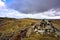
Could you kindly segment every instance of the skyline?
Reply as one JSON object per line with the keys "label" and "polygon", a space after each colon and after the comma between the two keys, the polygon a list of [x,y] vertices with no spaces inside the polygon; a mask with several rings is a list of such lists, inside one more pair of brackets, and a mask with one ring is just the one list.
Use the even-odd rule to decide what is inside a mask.
{"label": "skyline", "polygon": [[54,8],[46,11],[44,12],[32,13],[34,12],[30,13],[26,14],[26,13],[19,12],[19,11],[12,8],[8,8],[6,4],[2,1],[0,0],[0,17],[5,17],[18,18],[29,18],[42,19],[60,19],[60,8],[54,9]]}

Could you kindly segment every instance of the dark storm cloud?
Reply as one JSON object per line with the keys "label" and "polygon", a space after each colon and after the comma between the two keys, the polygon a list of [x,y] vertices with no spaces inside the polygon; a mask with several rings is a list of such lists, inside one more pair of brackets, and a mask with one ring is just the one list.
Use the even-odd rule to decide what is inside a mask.
{"label": "dark storm cloud", "polygon": [[7,3],[6,1],[6,4],[8,8],[12,8],[19,11],[20,12],[26,13],[37,12],[43,12],[48,10],[52,8],[59,8],[60,6],[60,0],[14,0],[10,3],[11,2]]}

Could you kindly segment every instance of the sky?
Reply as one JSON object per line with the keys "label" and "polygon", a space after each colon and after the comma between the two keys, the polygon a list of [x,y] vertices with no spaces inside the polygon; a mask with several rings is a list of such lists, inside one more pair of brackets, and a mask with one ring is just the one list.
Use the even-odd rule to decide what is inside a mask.
{"label": "sky", "polygon": [[43,12],[54,8],[57,9],[55,8],[60,8],[60,0],[6,0],[5,2],[8,8],[12,8],[20,12],[25,13],[33,13],[31,12],[35,13],[38,13]]}
{"label": "sky", "polygon": [[17,18],[29,18],[42,19],[60,19],[60,7],[59,3],[60,5],[60,0],[0,0],[0,17],[4,17]]}

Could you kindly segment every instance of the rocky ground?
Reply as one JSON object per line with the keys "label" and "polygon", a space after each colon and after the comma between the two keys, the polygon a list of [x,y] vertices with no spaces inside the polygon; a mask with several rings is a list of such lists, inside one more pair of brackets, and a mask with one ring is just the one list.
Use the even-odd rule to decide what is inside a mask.
{"label": "rocky ground", "polygon": [[60,20],[44,20],[34,19],[24,18],[26,19],[22,19],[8,18],[0,18],[0,40],[60,40]]}

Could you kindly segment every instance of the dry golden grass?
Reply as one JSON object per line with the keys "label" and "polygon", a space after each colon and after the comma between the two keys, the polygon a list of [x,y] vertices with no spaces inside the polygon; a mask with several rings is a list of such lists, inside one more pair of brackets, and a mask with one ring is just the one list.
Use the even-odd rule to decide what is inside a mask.
{"label": "dry golden grass", "polygon": [[[1,26],[0,27],[0,33],[4,33],[4,32],[8,34],[6,35],[10,35],[14,32],[17,32],[22,29],[26,27],[31,26],[32,22],[34,25],[35,23],[40,21],[41,20],[29,19],[30,18],[22,19],[14,19],[2,18],[4,19],[0,19],[1,20],[5,21],[3,22],[1,22],[0,25],[3,25]],[[40,35],[33,33],[32,33],[29,38],[25,37],[27,38],[23,38],[20,40],[60,40],[59,38],[51,37],[48,35],[42,36],[44,35]],[[53,24],[54,23],[58,25],[60,25],[60,21],[55,20],[57,21],[53,20]],[[46,38],[47,37],[49,38]]]}

